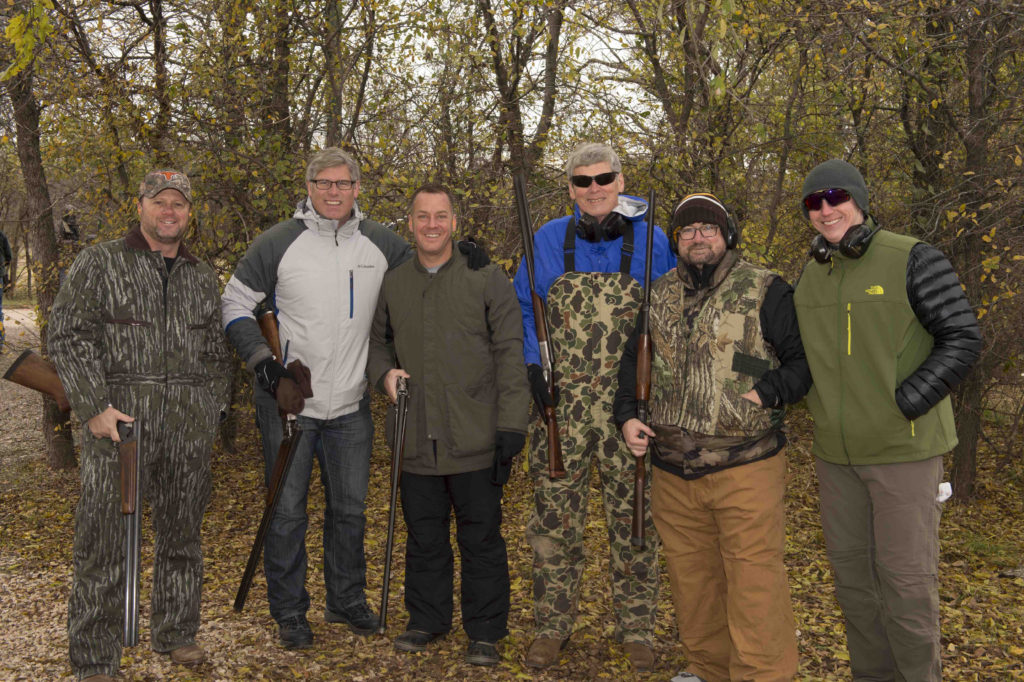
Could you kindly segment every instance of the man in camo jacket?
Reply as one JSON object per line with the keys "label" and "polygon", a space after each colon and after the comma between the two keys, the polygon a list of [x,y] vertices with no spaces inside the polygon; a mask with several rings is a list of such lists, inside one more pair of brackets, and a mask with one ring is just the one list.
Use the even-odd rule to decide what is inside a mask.
{"label": "man in camo jacket", "polygon": [[628,448],[639,457],[647,451],[649,437],[657,437],[652,452],[652,514],[665,552],[678,628],[689,666],[672,682],[790,681],[797,672],[797,642],[784,559],[785,537],[784,498],[786,471],[783,406],[801,399],[812,382],[800,337],[791,287],[773,272],[739,258],[739,228],[716,196],[702,193],[685,196],[672,215],[671,241],[678,256],[678,267],[651,285],[650,332],[654,355],[651,371],[650,418],[646,424],[637,419],[636,389],[638,334],[631,335],[623,353],[614,410]]}
{"label": "man in camo jacket", "polygon": [[[539,669],[555,664],[573,629],[583,567],[583,539],[592,465],[598,468],[608,529],[613,607],[616,619],[615,638],[623,644],[634,670],[649,670],[653,665],[652,641],[658,592],[657,539],[649,514],[645,520],[649,540],[644,551],[630,547],[635,460],[623,444],[610,417],[619,357],[641,303],[646,239],[653,238],[652,281],[671,268],[668,241],[660,228],[645,224],[646,201],[620,194],[625,187],[619,158],[608,145],[589,143],[576,147],[566,165],[569,194],[575,203],[573,214],[547,222],[534,236],[536,288],[547,304],[555,359],[554,380],[561,397],[556,410],[567,477],[556,481],[548,478],[545,428],[542,420],[534,419],[531,428],[530,470],[534,480],[535,508],[526,531],[534,553],[534,588],[536,636],[524,663]],[[521,264],[514,283],[523,313],[525,357],[531,389],[538,407],[550,400],[541,367],[526,268]]]}
{"label": "man in camo jacket", "polygon": [[211,489],[210,453],[219,414],[226,401],[228,357],[220,326],[218,283],[212,268],[201,262],[182,243],[192,205],[189,179],[180,171],[162,170],[148,173],[141,184],[138,206],[140,224],[122,238],[86,248],[76,259],[54,303],[49,323],[49,350],[74,411],[82,422],[81,496],[76,512],[73,554],[74,577],[69,606],[69,647],[72,670],[79,679],[105,681],[117,674],[121,655],[124,576],[121,525],[117,423],[138,421],[141,425],[142,495],[150,504],[154,529],[154,580],[151,605],[151,647],[183,665],[198,665],[206,654],[194,641],[198,629],[202,574],[200,527]]}

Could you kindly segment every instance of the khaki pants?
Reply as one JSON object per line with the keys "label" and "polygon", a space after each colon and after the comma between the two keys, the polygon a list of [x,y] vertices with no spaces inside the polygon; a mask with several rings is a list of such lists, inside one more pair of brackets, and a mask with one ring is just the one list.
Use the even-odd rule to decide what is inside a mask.
{"label": "khaki pants", "polygon": [[845,618],[853,680],[925,682],[941,680],[938,581],[938,532],[941,504],[935,500],[942,474],[942,456],[916,462],[862,466],[835,465],[815,459],[820,490],[822,522],[828,553],[835,577],[836,595]]}
{"label": "khaki pants", "polygon": [[686,480],[657,468],[653,470],[652,511],[667,562],[680,639],[690,664],[687,670],[709,681],[772,681],[791,680],[797,672],[797,650],[789,587],[783,562],[785,527],[783,499],[787,463],[783,452],[772,457],[710,474],[695,480]]}

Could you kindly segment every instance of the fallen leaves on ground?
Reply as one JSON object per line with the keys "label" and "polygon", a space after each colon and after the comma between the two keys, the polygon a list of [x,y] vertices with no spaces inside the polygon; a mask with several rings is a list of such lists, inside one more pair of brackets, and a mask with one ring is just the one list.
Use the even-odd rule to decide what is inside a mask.
{"label": "fallen leaves on ground", "polygon": [[[323,498],[318,473],[314,471],[310,494],[308,586],[313,604],[308,615],[317,641],[312,649],[292,653],[277,646],[275,625],[269,616],[261,568],[242,614],[231,607],[263,506],[262,465],[251,419],[244,418],[235,456],[216,449],[213,459],[214,491],[203,525],[205,571],[200,642],[210,653],[209,661],[194,671],[182,668],[148,649],[148,599],[152,576],[152,535],[148,517],[143,528],[142,633],[140,645],[123,653],[121,676],[136,680],[490,680],[494,679],[583,680],[667,679],[686,665],[678,643],[667,577],[663,575],[656,633],[656,671],[650,675],[633,675],[620,645],[614,643],[603,515],[595,477],[585,538],[587,554],[576,630],[558,665],[537,673],[521,663],[532,638],[531,554],[523,533],[531,506],[530,484],[519,467],[506,488],[504,524],[513,589],[508,638],[501,644],[502,661],[496,669],[481,669],[463,662],[467,641],[456,620],[455,630],[423,654],[396,653],[391,644],[407,620],[402,600],[404,528],[399,516],[386,637],[360,637],[323,620],[322,540]],[[76,472],[51,472],[44,464],[39,426],[40,397],[26,389],[0,381],[0,651],[0,678],[17,680],[70,679],[66,632],[67,600],[70,589],[73,516],[79,488]],[[1024,469],[993,470],[983,450],[978,502],[970,506],[947,506],[942,521],[941,593],[944,677],[952,681],[1024,679],[1024,578],[999,577],[1021,563],[1024,532]],[[799,635],[801,680],[845,680],[850,678],[842,617],[835,602],[819,519],[806,413],[795,411],[791,416],[790,479],[787,496],[787,562]],[[378,420],[367,510],[368,599],[375,610],[379,606],[387,517],[390,460],[379,421],[383,405],[378,400],[373,408]]]}

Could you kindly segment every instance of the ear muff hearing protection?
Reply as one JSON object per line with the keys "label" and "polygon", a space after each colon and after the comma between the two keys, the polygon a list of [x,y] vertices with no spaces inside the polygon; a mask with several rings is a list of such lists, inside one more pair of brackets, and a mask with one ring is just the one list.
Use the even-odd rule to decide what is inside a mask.
{"label": "ear muff hearing protection", "polygon": [[[740,239],[740,231],[737,223],[728,209],[715,195],[708,193],[694,193],[683,198],[673,212],[672,226],[669,241],[672,252],[678,257],[678,234],[680,229],[693,222],[689,217],[705,222],[716,224],[723,230],[723,237],[727,249],[733,249],[738,246]],[[725,223],[724,229],[720,224],[722,214],[725,218]]]}
{"label": "ear muff hearing protection", "polygon": [[576,232],[579,237],[589,242],[612,241],[622,236],[626,218],[617,212],[613,211],[600,221],[587,214],[583,213],[576,225]]}
{"label": "ear muff hearing protection", "polygon": [[880,229],[874,218],[868,215],[864,223],[850,227],[843,236],[838,245],[833,246],[826,241],[823,235],[819,234],[813,238],[810,248],[810,254],[818,263],[829,263],[832,258],[832,252],[837,250],[847,258],[856,259],[862,257],[867,250],[874,235]]}

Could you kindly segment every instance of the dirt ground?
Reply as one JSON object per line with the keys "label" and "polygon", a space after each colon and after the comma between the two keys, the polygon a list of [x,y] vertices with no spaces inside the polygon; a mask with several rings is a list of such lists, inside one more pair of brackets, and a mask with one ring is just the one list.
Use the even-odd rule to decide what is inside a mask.
{"label": "dirt ground", "polygon": [[[262,508],[261,461],[251,417],[243,397],[237,451],[232,455],[218,445],[213,454],[214,489],[203,527],[205,577],[199,642],[210,652],[209,661],[194,671],[182,668],[148,649],[149,588],[152,578],[152,537],[148,518],[143,523],[141,643],[122,654],[121,676],[133,680],[635,680],[667,680],[686,665],[677,641],[669,586],[663,572],[655,642],[656,670],[647,676],[632,673],[620,645],[614,642],[604,523],[599,494],[591,494],[585,541],[587,554],[576,628],[559,664],[538,674],[521,664],[532,637],[531,553],[523,535],[531,504],[530,482],[518,467],[505,490],[504,525],[513,589],[508,638],[500,644],[502,659],[497,668],[483,669],[463,663],[466,641],[456,612],[454,631],[423,654],[395,653],[390,642],[403,630],[407,617],[402,603],[404,528],[399,519],[387,635],[362,638],[323,620],[322,529],[323,505],[318,474],[314,472],[310,495],[309,570],[307,580],[312,602],[309,617],[317,641],[312,649],[292,653],[277,646],[275,625],[269,616],[261,568],[242,614],[233,612],[232,603]],[[30,390],[0,380],[0,653],[1,680],[71,680],[67,654],[67,601],[70,590],[73,516],[79,492],[77,471],[53,472],[44,465],[39,420],[42,398]],[[1000,577],[1000,570],[1019,564],[1024,544],[1024,471],[993,471],[990,466],[981,472],[980,499],[976,506],[950,509],[943,515],[942,604],[945,679],[990,681],[1024,678],[1024,579]],[[849,680],[842,619],[835,601],[818,518],[807,414],[798,409],[791,414],[786,554],[801,656],[800,680]],[[375,404],[377,431],[367,508],[368,597],[375,610],[379,605],[387,516],[390,457],[383,441],[379,402]],[[17,352],[37,340],[29,311],[7,311],[15,322],[6,327]],[[0,375],[16,353],[0,354]]]}

